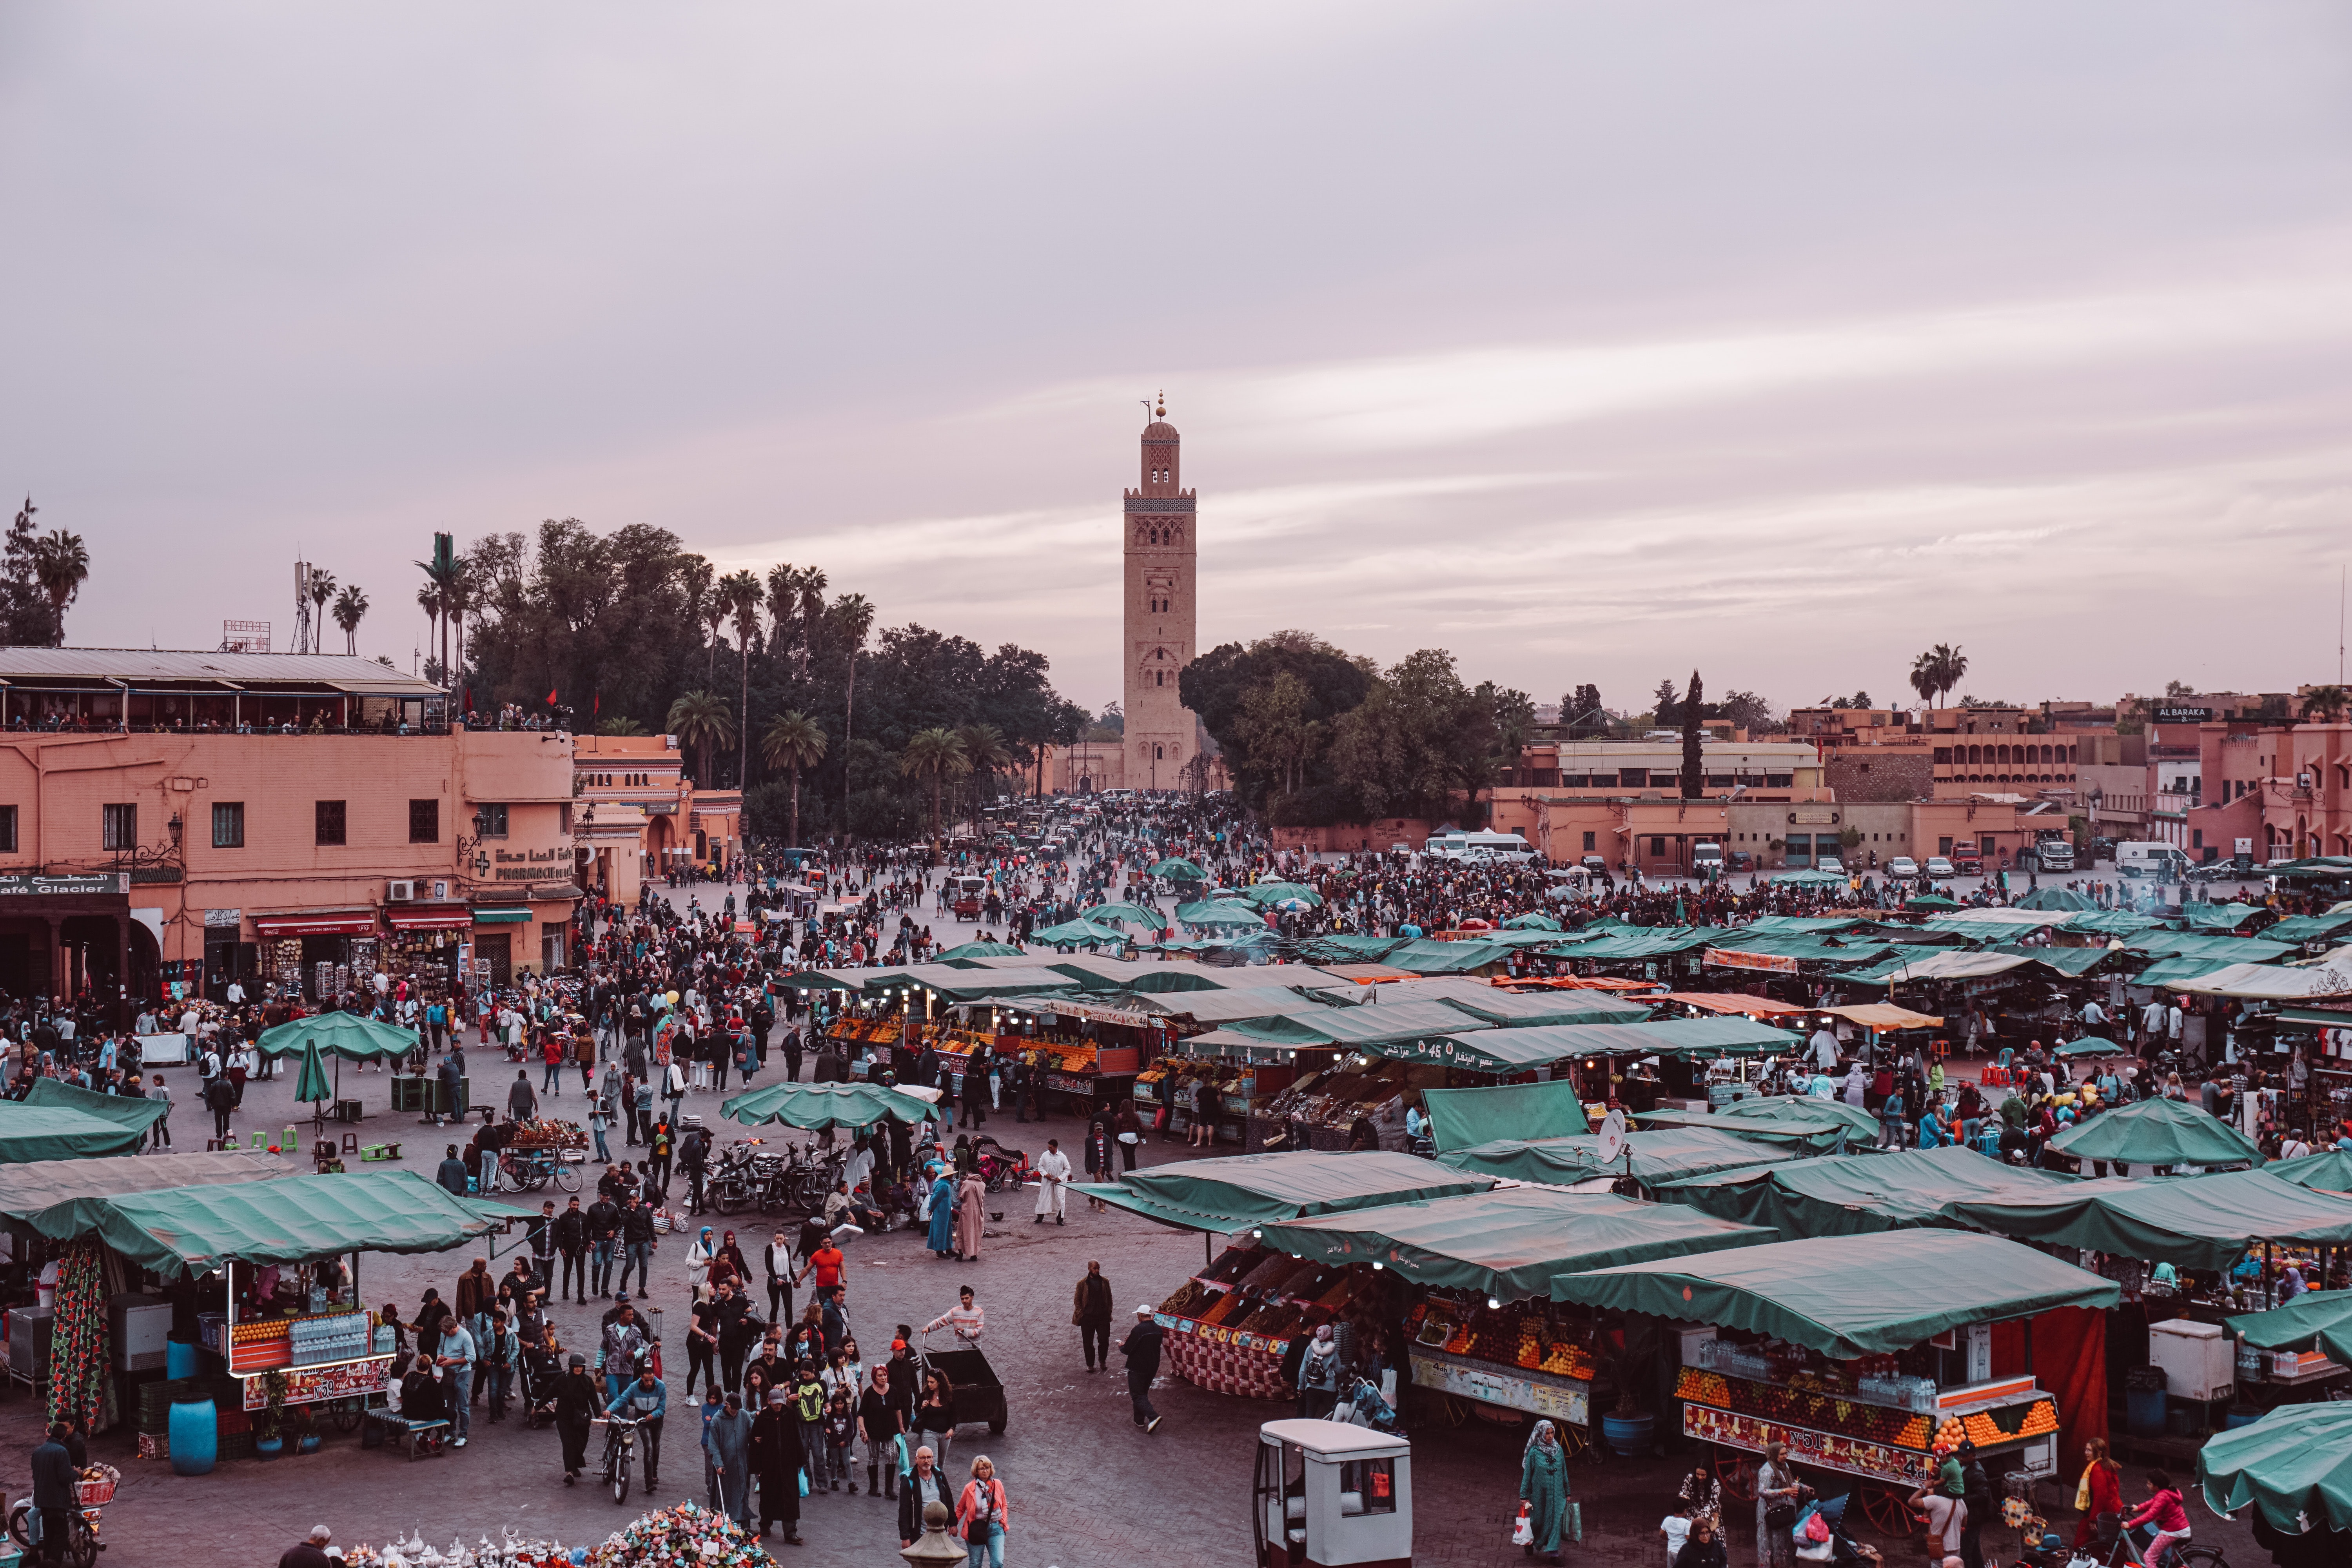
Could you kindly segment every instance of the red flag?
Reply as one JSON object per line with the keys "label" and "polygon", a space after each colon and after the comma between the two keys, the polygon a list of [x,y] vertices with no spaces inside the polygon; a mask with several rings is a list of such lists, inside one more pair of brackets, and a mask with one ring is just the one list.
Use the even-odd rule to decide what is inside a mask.
{"label": "red flag", "polygon": [[556,689],[551,689],[546,699],[548,705],[551,707],[557,704],[558,695]]}

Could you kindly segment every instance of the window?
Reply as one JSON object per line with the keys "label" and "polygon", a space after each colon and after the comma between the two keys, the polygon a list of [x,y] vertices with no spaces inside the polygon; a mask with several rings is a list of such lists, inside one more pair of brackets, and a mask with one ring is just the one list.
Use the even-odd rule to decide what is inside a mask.
{"label": "window", "polygon": [[508,806],[504,804],[485,804],[478,806],[478,813],[483,819],[482,837],[499,838],[508,837]]}
{"label": "window", "polygon": [[1953,758],[1953,747],[1937,747],[1933,750],[1933,763],[1937,764],[1951,764]]}
{"label": "window", "polygon": [[346,802],[336,800],[315,802],[315,843],[320,846],[340,846],[346,843]]}
{"label": "window", "polygon": [[1649,781],[1649,773],[1647,769],[1620,769],[1618,782],[1620,786],[1629,788],[1647,788]]}
{"label": "window", "polygon": [[1768,773],[1765,776],[1765,784],[1767,788],[1785,788],[1793,786],[1793,773]]}
{"label": "window", "polygon": [[216,848],[242,847],[245,844],[245,807],[243,803],[215,802],[212,807],[212,846]]}
{"label": "window", "polygon": [[0,852],[14,853],[17,848],[17,806],[11,805],[0,807]]}
{"label": "window", "polygon": [[102,847],[107,850],[128,851],[137,847],[137,807],[135,804],[110,804],[102,806]]}
{"label": "window", "polygon": [[408,808],[408,836],[410,843],[429,844],[439,842],[438,799],[411,799]]}
{"label": "window", "polygon": [[1651,840],[1651,853],[1654,858],[1663,858],[1665,853],[1665,840],[1664,837],[1653,837]]}

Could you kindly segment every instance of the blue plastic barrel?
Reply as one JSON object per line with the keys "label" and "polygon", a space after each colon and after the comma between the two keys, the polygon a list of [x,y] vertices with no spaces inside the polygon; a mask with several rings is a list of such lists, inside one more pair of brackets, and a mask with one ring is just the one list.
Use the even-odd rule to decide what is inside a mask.
{"label": "blue plastic barrel", "polygon": [[178,1380],[195,1376],[199,1373],[198,1346],[194,1343],[171,1340],[167,1342],[167,1379]]}
{"label": "blue plastic barrel", "polygon": [[189,1476],[207,1474],[214,1469],[217,1458],[218,1420],[215,1404],[208,1399],[173,1403],[169,1411],[168,1439],[172,1467],[175,1474]]}
{"label": "blue plastic barrel", "polygon": [[2159,1387],[2148,1390],[2132,1389],[2126,1392],[2126,1426],[2130,1435],[2139,1436],[2161,1436],[2165,1430],[2168,1403],[2166,1391]]}

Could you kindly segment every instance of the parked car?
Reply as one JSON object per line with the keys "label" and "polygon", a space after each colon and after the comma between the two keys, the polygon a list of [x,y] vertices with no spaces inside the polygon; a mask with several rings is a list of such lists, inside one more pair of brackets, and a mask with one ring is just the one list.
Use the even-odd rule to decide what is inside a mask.
{"label": "parked car", "polygon": [[1958,875],[1951,860],[1941,857],[1930,857],[1926,863],[1926,875],[1932,879],[1948,879]]}
{"label": "parked car", "polygon": [[1598,854],[1588,854],[1583,856],[1579,863],[1590,873],[1596,876],[1608,876],[1611,870],[1605,858]]}
{"label": "parked car", "polygon": [[1919,868],[1916,861],[1907,857],[1895,857],[1889,861],[1885,868],[1887,878],[1891,880],[1915,880],[1919,875]]}
{"label": "parked car", "polygon": [[1835,856],[1823,856],[1816,861],[1815,868],[1833,875],[1843,876],[1847,874],[1841,858]]}

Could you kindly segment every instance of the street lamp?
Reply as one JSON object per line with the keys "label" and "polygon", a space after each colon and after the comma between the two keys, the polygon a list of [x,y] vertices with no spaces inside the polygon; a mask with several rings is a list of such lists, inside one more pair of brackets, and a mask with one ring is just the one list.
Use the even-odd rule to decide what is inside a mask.
{"label": "street lamp", "polygon": [[915,1568],[955,1568],[968,1560],[966,1546],[948,1534],[949,1510],[944,1502],[935,1500],[925,1505],[923,1511],[924,1531],[922,1536],[911,1545],[901,1549],[898,1554]]}

